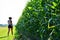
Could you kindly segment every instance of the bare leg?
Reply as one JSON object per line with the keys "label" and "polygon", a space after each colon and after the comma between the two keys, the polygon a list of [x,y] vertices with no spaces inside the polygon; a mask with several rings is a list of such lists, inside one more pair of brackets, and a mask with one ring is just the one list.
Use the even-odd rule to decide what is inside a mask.
{"label": "bare leg", "polygon": [[8,28],[8,35],[9,37],[10,28]]}
{"label": "bare leg", "polygon": [[13,28],[11,28],[11,32],[13,36]]}

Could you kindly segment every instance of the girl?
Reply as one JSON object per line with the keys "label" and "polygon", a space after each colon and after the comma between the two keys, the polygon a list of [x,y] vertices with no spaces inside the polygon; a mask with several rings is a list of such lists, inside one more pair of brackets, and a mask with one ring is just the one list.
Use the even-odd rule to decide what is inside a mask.
{"label": "girl", "polygon": [[10,29],[13,36],[13,26],[12,21],[12,17],[9,17],[8,24],[8,37],[9,35]]}

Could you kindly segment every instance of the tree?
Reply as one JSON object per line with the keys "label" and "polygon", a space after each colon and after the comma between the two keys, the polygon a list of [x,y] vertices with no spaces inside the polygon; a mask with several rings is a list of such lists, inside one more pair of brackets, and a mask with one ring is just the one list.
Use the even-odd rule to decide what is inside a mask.
{"label": "tree", "polygon": [[15,37],[17,38],[15,39],[20,40],[50,40],[48,39],[53,40],[59,40],[60,38],[60,0],[30,0],[27,5],[23,11],[22,15],[19,19],[16,25],[16,32],[17,30],[16,35],[19,35]]}

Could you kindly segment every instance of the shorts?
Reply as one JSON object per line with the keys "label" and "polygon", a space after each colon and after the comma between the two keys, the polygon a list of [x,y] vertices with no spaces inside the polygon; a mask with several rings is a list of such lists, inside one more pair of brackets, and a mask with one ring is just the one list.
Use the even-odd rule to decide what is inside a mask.
{"label": "shorts", "polygon": [[12,25],[8,25],[8,28],[12,28],[13,26]]}

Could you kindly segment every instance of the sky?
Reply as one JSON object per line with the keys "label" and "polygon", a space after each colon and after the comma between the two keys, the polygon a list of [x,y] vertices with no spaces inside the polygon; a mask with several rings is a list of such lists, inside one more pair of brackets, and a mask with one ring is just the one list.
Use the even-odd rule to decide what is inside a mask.
{"label": "sky", "polygon": [[12,17],[12,21],[14,25],[15,24],[17,23],[19,18],[22,14],[22,12],[26,5],[28,1],[26,0],[0,0],[0,24],[7,24],[8,17]]}

